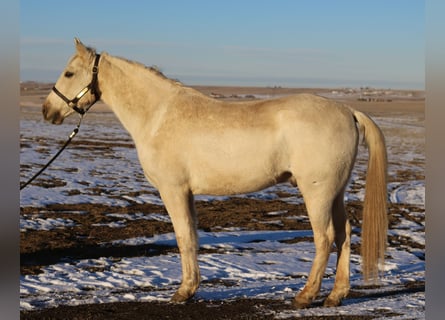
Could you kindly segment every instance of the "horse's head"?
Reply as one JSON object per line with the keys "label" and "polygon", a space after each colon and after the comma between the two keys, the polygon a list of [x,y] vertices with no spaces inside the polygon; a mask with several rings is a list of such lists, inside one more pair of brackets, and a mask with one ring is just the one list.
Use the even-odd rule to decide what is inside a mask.
{"label": "horse's head", "polygon": [[100,55],[96,55],[95,50],[85,47],[79,39],[75,38],[76,53],[70,60],[43,104],[42,110],[44,118],[54,124],[61,124],[65,118],[76,111],[82,114],[86,112],[89,107],[99,99],[99,95],[97,85],[97,72]]}

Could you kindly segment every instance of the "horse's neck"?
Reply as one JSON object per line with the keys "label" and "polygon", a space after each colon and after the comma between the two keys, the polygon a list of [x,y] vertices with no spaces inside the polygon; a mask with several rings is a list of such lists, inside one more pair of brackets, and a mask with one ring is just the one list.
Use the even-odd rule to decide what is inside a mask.
{"label": "horse's neck", "polygon": [[157,115],[158,107],[166,97],[172,94],[172,88],[173,84],[140,65],[134,64],[125,60],[104,54],[100,65],[99,74],[99,86],[101,93],[101,100],[109,106],[132,136],[136,139],[136,133],[141,131],[142,127],[150,126],[150,120]]}

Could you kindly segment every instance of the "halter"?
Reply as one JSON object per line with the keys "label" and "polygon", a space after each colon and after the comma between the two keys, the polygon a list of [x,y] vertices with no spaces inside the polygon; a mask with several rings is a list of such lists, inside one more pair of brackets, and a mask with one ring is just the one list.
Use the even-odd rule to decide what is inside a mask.
{"label": "halter", "polygon": [[[92,71],[92,79],[90,83],[85,87],[72,99],[68,98],[63,94],[54,86],[52,89],[67,105],[81,115],[83,115],[100,99],[100,95],[97,89],[97,82],[98,66],[100,58],[100,54],[96,54],[94,64]],[[94,102],[84,109],[78,107],[77,104],[79,101],[88,91],[91,91],[95,98]]]}
{"label": "halter", "polygon": [[[20,190],[24,189],[28,185],[44,171],[61,153],[68,145],[77,134],[84,114],[98,101],[100,97],[100,93],[97,87],[97,82],[98,64],[100,59],[100,55],[96,53],[93,69],[92,71],[93,73],[91,82],[78,93],[75,98],[70,100],[64,95],[54,86],[52,89],[59,97],[67,103],[67,105],[78,113],[79,113],[80,117],[79,121],[76,127],[70,135],[65,143],[62,147],[48,162],[45,166],[44,166],[26,182],[20,186]],[[94,95],[95,99],[89,106],[84,109],[78,107],[77,105],[78,101],[89,91]]]}

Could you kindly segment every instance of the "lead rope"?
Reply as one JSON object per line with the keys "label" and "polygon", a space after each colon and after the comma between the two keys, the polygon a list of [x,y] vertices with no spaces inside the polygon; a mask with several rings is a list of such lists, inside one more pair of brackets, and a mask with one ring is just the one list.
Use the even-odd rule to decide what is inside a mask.
{"label": "lead rope", "polygon": [[78,123],[76,127],[69,136],[67,140],[60,150],[49,160],[47,164],[43,167],[33,176],[25,183],[20,185],[20,190],[24,189],[27,185],[28,185],[36,178],[46,169],[47,169],[52,162],[57,158],[68,145],[77,134],[83,118],[83,114],[80,114],[80,118]]}

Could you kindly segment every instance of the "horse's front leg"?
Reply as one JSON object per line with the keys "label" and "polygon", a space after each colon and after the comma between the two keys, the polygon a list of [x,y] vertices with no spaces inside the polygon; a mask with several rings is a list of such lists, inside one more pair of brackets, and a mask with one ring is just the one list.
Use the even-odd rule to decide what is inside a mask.
{"label": "horse's front leg", "polygon": [[170,301],[177,303],[183,302],[189,299],[195,294],[200,282],[200,273],[197,259],[198,247],[197,222],[194,206],[194,199],[192,194],[188,189],[175,187],[169,187],[160,189],[161,197],[172,221],[181,257],[182,273],[182,282],[179,288]]}

